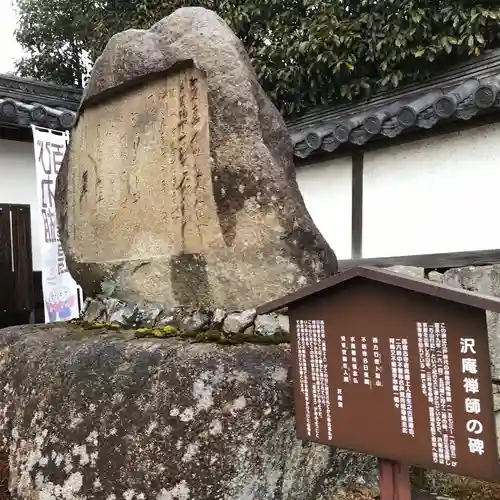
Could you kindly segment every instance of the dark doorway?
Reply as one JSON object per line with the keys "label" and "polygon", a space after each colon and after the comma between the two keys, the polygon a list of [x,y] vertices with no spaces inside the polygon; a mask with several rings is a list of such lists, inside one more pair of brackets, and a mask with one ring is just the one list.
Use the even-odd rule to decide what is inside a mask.
{"label": "dark doorway", "polygon": [[0,204],[0,328],[10,326],[34,322],[34,286],[32,258],[31,227],[30,218],[30,205]]}

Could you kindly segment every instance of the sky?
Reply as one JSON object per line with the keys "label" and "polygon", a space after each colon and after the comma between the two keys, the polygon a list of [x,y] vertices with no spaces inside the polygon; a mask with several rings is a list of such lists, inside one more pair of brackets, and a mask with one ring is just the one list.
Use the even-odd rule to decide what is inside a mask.
{"label": "sky", "polygon": [[6,73],[14,70],[14,66],[15,60],[19,59],[22,55],[22,51],[18,44],[15,42],[14,31],[16,29],[17,17],[14,9],[12,0],[0,0],[0,11],[2,14],[2,28],[0,31],[0,73]]}

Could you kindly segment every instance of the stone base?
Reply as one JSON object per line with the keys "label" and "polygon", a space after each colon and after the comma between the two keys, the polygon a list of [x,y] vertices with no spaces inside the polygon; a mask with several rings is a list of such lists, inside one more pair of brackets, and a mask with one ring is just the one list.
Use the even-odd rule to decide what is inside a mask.
{"label": "stone base", "polygon": [[0,442],[5,443],[10,453],[10,488],[14,500],[200,500],[204,499],[247,500],[332,500],[335,488],[358,483],[376,489],[377,477],[375,458],[300,441],[296,438],[292,387],[289,375],[289,345],[253,345],[223,346],[182,342],[175,339],[136,339],[132,330],[112,332],[86,331],[77,325],[52,324],[9,328],[0,331]]}
{"label": "stone base", "polygon": [[251,342],[274,343],[289,342],[289,334],[290,330],[288,316],[284,314],[275,314],[257,315],[255,309],[250,309],[243,311],[226,311],[222,309],[208,310],[195,310],[187,308],[164,309],[160,303],[145,303],[141,304],[129,303],[110,298],[99,297],[94,299],[87,299],[84,306],[80,320],[83,327],[87,329],[103,328],[112,329],[133,329],[137,337],[174,337],[195,338],[202,341],[210,341],[218,343],[236,343]]}

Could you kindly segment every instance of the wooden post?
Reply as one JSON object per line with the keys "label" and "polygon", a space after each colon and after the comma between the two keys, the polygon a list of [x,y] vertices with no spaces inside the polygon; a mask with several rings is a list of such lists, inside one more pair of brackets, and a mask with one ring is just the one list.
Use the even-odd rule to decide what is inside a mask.
{"label": "wooden post", "polygon": [[409,467],[397,462],[383,459],[379,459],[380,491],[380,500],[411,500],[411,491],[409,471]]}

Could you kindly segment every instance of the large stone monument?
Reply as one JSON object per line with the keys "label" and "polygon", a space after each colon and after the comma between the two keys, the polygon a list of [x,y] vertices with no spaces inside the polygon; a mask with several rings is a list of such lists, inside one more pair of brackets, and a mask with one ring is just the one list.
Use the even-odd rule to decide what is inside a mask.
{"label": "large stone monument", "polygon": [[104,283],[112,283],[114,296],[125,301],[150,300],[169,306],[238,309],[253,307],[337,272],[336,257],[316,227],[308,213],[296,183],[291,143],[283,120],[258,83],[243,45],[216,13],[199,8],[180,9],[147,31],[131,30],[113,36],[94,67],[81,105],[80,114],[58,181],[57,198],[60,232],[71,272],[89,297],[100,293]]}

